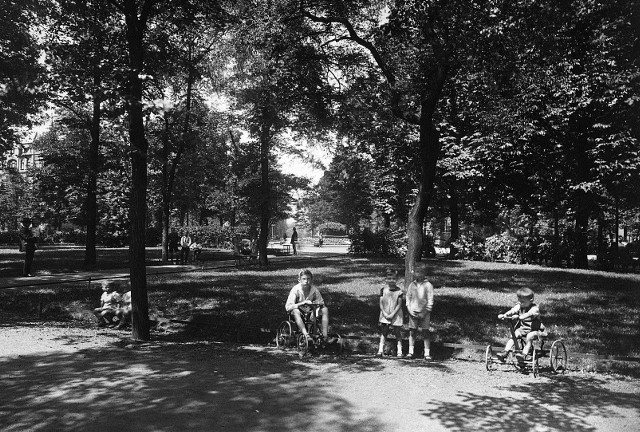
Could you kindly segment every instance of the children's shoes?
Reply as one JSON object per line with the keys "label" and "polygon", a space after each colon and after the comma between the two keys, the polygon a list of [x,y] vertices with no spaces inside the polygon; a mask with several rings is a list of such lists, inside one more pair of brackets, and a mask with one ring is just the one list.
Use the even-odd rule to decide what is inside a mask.
{"label": "children's shoes", "polygon": [[496,357],[503,363],[505,363],[506,362],[506,358],[508,354],[508,352],[504,351],[502,352],[500,352],[496,353]]}

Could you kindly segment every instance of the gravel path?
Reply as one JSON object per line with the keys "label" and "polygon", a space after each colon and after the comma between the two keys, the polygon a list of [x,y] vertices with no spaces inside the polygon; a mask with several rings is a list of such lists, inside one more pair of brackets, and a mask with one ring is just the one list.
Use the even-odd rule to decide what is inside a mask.
{"label": "gravel path", "polygon": [[301,360],[293,353],[262,346],[240,346],[207,342],[175,342],[161,335],[154,335],[155,340],[147,343],[132,342],[124,332],[35,323],[30,325],[3,325],[0,331],[0,431],[337,431],[366,432],[371,431],[636,431],[640,422],[640,380],[617,376],[571,372],[560,377],[547,372],[538,378],[514,372],[505,367],[488,374],[482,362],[453,360],[429,362],[351,355],[341,357],[323,356]]}

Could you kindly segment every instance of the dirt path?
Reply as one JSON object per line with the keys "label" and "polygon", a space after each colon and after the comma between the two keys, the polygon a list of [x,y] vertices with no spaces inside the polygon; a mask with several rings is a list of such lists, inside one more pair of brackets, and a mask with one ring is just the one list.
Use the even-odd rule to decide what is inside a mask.
{"label": "dirt path", "polygon": [[30,326],[0,326],[0,431],[349,431],[353,432],[388,431],[635,431],[640,419],[640,381],[636,379],[575,372],[562,376],[545,374],[538,379],[503,369],[488,374],[481,362],[455,361],[430,362],[374,358],[365,356],[323,357],[301,360],[295,355],[267,347],[244,347],[205,342],[183,343],[159,340],[148,343],[133,343],[121,333],[115,331],[35,324]]}

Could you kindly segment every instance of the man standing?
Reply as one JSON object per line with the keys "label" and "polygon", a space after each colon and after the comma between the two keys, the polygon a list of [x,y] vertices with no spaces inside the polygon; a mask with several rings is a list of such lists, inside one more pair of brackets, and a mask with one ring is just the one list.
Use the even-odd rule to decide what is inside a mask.
{"label": "man standing", "polygon": [[192,243],[192,240],[190,236],[188,231],[187,230],[183,236],[182,236],[180,241],[181,251],[181,260],[182,264],[187,264],[189,255],[190,247]]}
{"label": "man standing", "polygon": [[180,238],[173,227],[168,235],[168,245],[169,261],[175,263],[178,258],[178,249]]}
{"label": "man standing", "polygon": [[23,277],[31,277],[31,268],[37,246],[38,238],[34,233],[31,227],[32,223],[31,219],[25,217],[22,221],[22,227],[20,234],[21,249],[25,251],[25,260],[23,270]]}
{"label": "man standing", "polygon": [[291,242],[293,253],[293,255],[297,255],[297,249],[296,245],[298,240],[298,234],[296,229],[294,226],[293,231],[291,237],[290,244]]}

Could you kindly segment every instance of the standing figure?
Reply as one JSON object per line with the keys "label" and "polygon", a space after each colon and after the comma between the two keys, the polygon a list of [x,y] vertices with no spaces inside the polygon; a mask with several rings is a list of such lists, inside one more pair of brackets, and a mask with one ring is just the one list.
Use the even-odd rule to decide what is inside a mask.
{"label": "standing figure", "polygon": [[424,346],[424,356],[425,360],[431,360],[430,351],[430,316],[434,300],[434,292],[432,284],[425,279],[426,273],[426,264],[422,262],[418,262],[415,266],[414,275],[415,277],[407,289],[406,300],[409,317],[409,349],[407,357],[411,358],[415,358],[414,350],[416,335],[422,334]]}
{"label": "standing figure", "polygon": [[401,331],[404,319],[402,308],[403,297],[403,291],[397,286],[398,270],[388,269],[386,273],[386,279],[387,285],[381,290],[379,303],[380,309],[379,324],[381,329],[381,333],[379,347],[377,355],[381,357],[384,353],[384,349],[389,330],[392,329],[397,341],[397,357],[402,357],[402,340]]}
{"label": "standing figure", "polygon": [[293,231],[291,237],[290,244],[291,242],[293,253],[293,255],[297,255],[297,249],[296,245],[298,240],[298,234],[296,229],[294,226]]}
{"label": "standing figure", "polygon": [[202,248],[202,244],[197,242],[197,240],[194,240],[190,248],[191,249],[193,249],[193,261],[194,263],[198,262],[201,258]]}
{"label": "standing figure", "polygon": [[20,233],[20,249],[25,252],[25,259],[23,269],[23,277],[32,277],[31,269],[35,253],[37,247],[38,237],[34,233],[32,227],[32,222],[30,218],[23,218],[22,223],[21,221],[22,227]]}
{"label": "standing figure", "polygon": [[174,264],[179,252],[178,250],[180,239],[180,237],[173,227],[168,235],[168,244],[169,260]]}
{"label": "standing figure", "polygon": [[183,236],[182,236],[180,240],[181,252],[181,263],[183,264],[187,264],[189,255],[190,247],[192,243],[192,240],[190,236],[188,231],[187,230]]}

